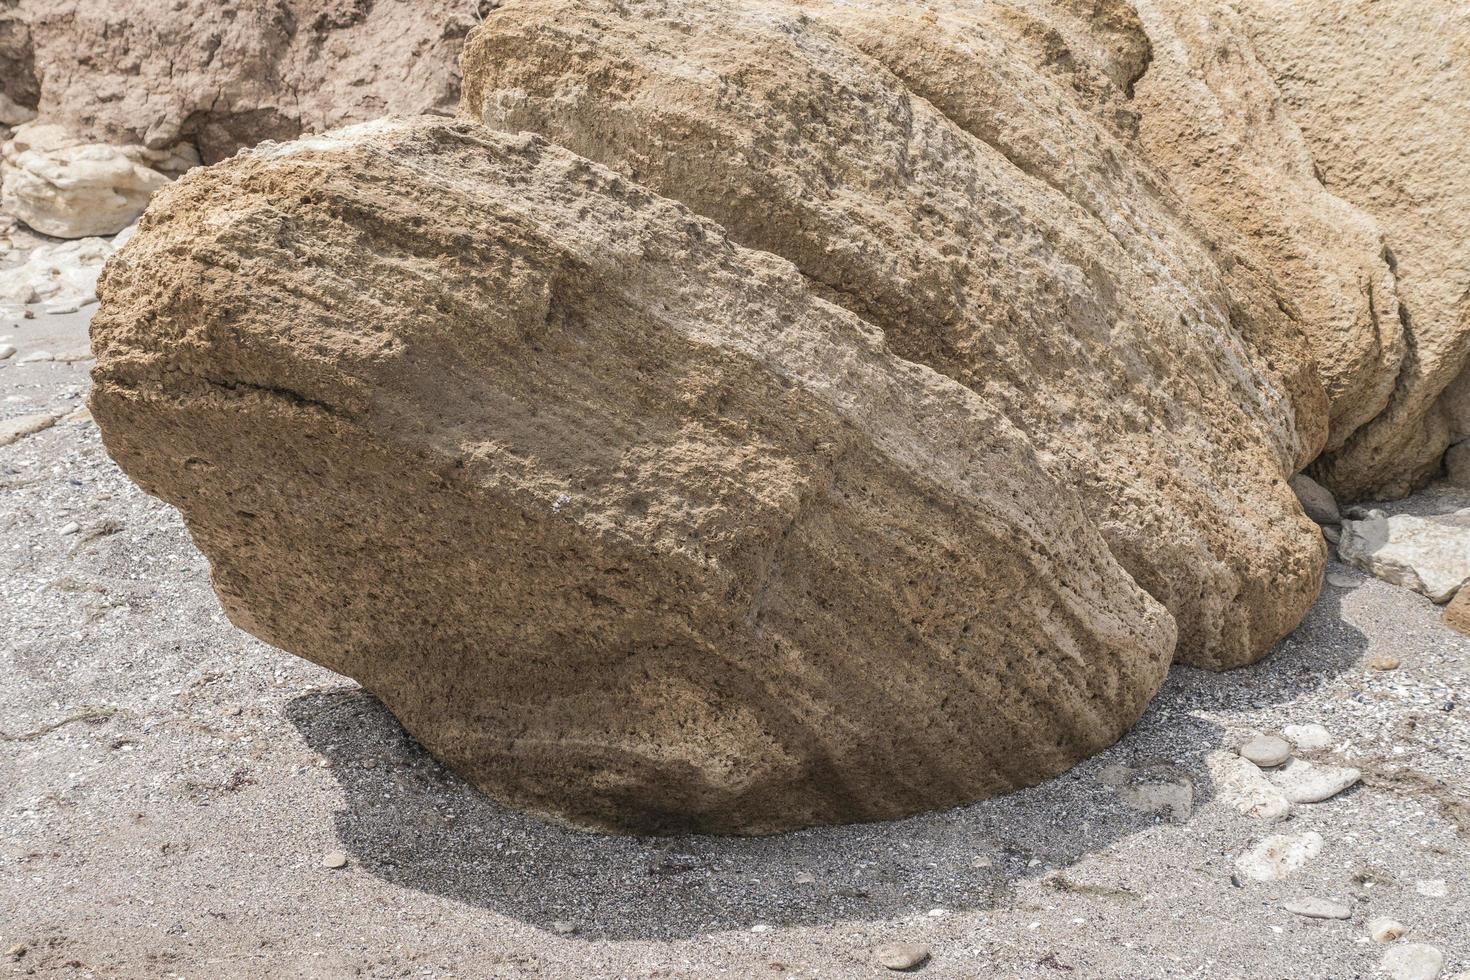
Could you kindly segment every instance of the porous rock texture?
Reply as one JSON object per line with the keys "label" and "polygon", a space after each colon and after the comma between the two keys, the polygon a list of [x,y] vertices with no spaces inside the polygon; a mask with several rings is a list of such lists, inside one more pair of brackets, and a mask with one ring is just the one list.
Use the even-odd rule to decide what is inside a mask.
{"label": "porous rock texture", "polygon": [[390,113],[453,112],[458,92],[457,54],[464,37],[494,0],[0,0],[0,107],[6,99],[89,142],[165,149],[187,142],[209,163],[266,139],[284,139]]}
{"label": "porous rock texture", "polygon": [[1226,246],[1208,240],[1127,140],[1131,121],[1099,110],[1111,89],[1127,90],[1147,62],[1147,43],[1126,3],[1002,4],[754,0],[736,5],[696,0],[508,0],[470,37],[463,56],[464,110],[498,129],[536,131],[720,222],[738,242],[790,259],[824,295],[883,329],[897,353],[957,380],[993,404],[1028,436],[1056,483],[1076,489],[1084,510],[1127,570],[1178,622],[1180,660],[1209,667],[1239,666],[1261,656],[1297,623],[1319,588],[1325,549],[1284,480],[1315,457],[1328,436],[1328,405],[1302,328]]}
{"label": "porous rock texture", "polygon": [[888,818],[1010,790],[1053,774],[1119,737],[1159,686],[1175,643],[1174,621],[1120,566],[1076,493],[1055,478],[1042,450],[978,392],[897,354],[880,329],[824,297],[785,259],[739,246],[716,223],[541,138],[426,119],[380,122],[246,153],[166,187],[102,277],[91,407],[110,451],[136,481],[181,509],[232,620],[266,640],[361,680],[436,755],[496,797],[588,826],[760,833],[813,823]]}
{"label": "porous rock texture", "polygon": [[1435,475],[1447,445],[1470,434],[1470,379],[1462,379],[1470,349],[1470,111],[1470,5],[1412,0],[1337,0],[1287,4],[1272,0],[1237,0],[1236,5],[1260,60],[1278,83],[1288,112],[1300,130],[1326,188],[1371,216],[1382,230],[1394,275],[1405,351],[1388,406],[1313,470],[1340,498],[1357,499],[1401,496]]}

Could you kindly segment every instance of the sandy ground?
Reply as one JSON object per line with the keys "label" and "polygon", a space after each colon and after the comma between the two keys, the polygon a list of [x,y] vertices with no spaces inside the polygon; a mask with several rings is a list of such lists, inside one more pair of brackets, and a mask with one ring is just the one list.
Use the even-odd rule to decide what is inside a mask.
{"label": "sandy ground", "polygon": [[[347,680],[265,645],[226,623],[208,586],[208,570],[174,512],[133,488],[104,453],[94,424],[72,419],[0,449],[0,974],[73,977],[887,977],[872,949],[899,940],[929,946],[923,977],[1375,977],[1385,949],[1367,938],[1367,919],[1390,914],[1446,955],[1445,977],[1470,969],[1470,641],[1447,630],[1424,598],[1333,565],[1352,585],[1327,588],[1304,624],[1263,664],[1221,676],[1178,668],[1141,723],[1117,747],[1033,791],[897,823],[822,829],[762,839],[612,838],[567,830],[496,806],[444,771],[411,742],[382,708]],[[1275,826],[1240,814],[1217,795],[1205,758],[1251,733],[1294,723],[1322,723],[1335,738],[1318,756],[1361,767],[1364,782]],[[88,362],[16,363],[37,348],[63,354],[85,350],[85,314],[0,323],[20,353],[0,364],[0,420],[38,411],[72,412],[86,392]],[[1321,833],[1322,853],[1286,880],[1259,885],[1235,874],[1235,857],[1270,833]],[[1341,899],[1353,909],[1349,920],[1310,920],[1281,909],[1282,901],[1305,896]],[[1127,786],[1169,787],[1177,806],[1156,814],[1129,802]],[[1399,658],[1398,670],[1370,670],[1375,656]],[[340,870],[322,866],[333,850],[348,858]]]}

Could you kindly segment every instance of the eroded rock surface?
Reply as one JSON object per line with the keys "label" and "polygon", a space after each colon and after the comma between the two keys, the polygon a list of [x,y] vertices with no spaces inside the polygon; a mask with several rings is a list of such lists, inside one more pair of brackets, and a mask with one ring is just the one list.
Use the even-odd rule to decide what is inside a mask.
{"label": "eroded rock surface", "polygon": [[[1435,474],[1447,444],[1470,433],[1470,398],[1464,385],[1445,395],[1470,356],[1470,112],[1470,6],[1409,0],[1341,0],[1307,3],[1242,0],[1235,5],[1248,27],[1255,50],[1280,87],[1293,122],[1300,129],[1326,188],[1371,216],[1382,229],[1396,283],[1400,321],[1408,345],[1389,405],[1318,466],[1318,474],[1341,496],[1351,499],[1400,497]],[[1379,315],[1387,331],[1393,323]]]}
{"label": "eroded rock surface", "polygon": [[737,245],[716,223],[542,139],[429,120],[373,124],[245,154],[168,186],[102,276],[92,408],[109,449],[133,478],[182,510],[232,620],[268,641],[361,680],[433,752],[494,796],[584,824],[628,829],[763,832],[820,822],[886,818],[1002,792],[1049,776],[1119,737],[1159,686],[1175,642],[1172,618],[1123,571],[1070,486],[1057,482],[1033,441],[976,391],[897,355],[874,325],[820,297],[790,263]]}
{"label": "eroded rock surface", "polygon": [[0,208],[42,234],[71,239],[114,235],[133,223],[142,214],[152,195],[180,173],[199,162],[191,146],[184,145],[168,151],[154,151],[140,145],[117,146],[88,142],[58,125],[39,121],[20,126],[0,150]]}
{"label": "eroded rock surface", "polygon": [[[710,0],[508,0],[473,35],[464,51],[464,110],[501,129],[537,131],[721,222],[738,241],[788,258],[830,298],[881,327],[898,353],[956,379],[996,406],[1032,440],[1057,483],[1074,488],[1123,567],[1179,621],[1181,660],[1221,668],[1255,660],[1296,624],[1319,587],[1325,547],[1284,482],[1316,455],[1328,434],[1328,405],[1300,328],[1257,283],[1222,270],[1210,245],[1150,177],[1147,164],[1097,111],[1096,89],[1128,86],[1144,57],[1121,5],[1061,4],[1055,23],[1016,5],[801,2],[715,3]],[[1105,49],[1120,46],[1133,62],[1090,82],[1028,67],[1028,44],[1041,62],[1068,31]]]}

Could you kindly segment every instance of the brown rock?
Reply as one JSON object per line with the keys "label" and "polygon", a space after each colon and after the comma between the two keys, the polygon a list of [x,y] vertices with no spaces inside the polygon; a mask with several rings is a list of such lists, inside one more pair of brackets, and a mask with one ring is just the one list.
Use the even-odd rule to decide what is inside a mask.
{"label": "brown rock", "polygon": [[1409,351],[1389,404],[1316,469],[1341,499],[1399,497],[1435,474],[1447,444],[1470,433],[1470,380],[1445,393],[1463,372],[1470,349],[1470,112],[1470,6],[1405,0],[1339,0],[1305,3],[1248,0],[1237,5],[1261,59],[1280,87],[1293,122],[1299,127],[1327,190],[1366,211],[1382,229],[1397,287],[1399,314]]}
{"label": "brown rock", "polygon": [[[1326,435],[1326,402],[1299,331],[1280,309],[1221,271],[1207,241],[1147,178],[1131,175],[1142,161],[1075,87],[1025,65],[1012,49],[1053,36],[1045,30],[977,22],[994,5],[942,4],[943,17],[918,3],[756,2],[733,6],[708,0],[508,0],[466,44],[464,110],[501,129],[538,131],[723,224],[737,241],[790,259],[828,297],[881,327],[897,352],[963,383],[997,407],[1033,441],[1057,483],[1074,488],[1120,562],[1178,620],[1182,661],[1223,668],[1257,659],[1296,624],[1318,591],[1326,547],[1305,519],[1284,480],[1316,455]],[[1141,56],[1122,13],[1101,23],[1135,62],[1097,84],[1126,85]]]}
{"label": "brown rock", "polygon": [[1045,470],[1036,446],[978,393],[892,352],[878,329],[826,300],[785,260],[737,246],[717,224],[542,139],[427,121],[378,123],[241,155],[168,186],[102,276],[91,406],[109,449],[135,480],[181,509],[232,621],[272,643],[356,678],[453,769],[499,798],[592,827],[758,833],[823,822],[888,818],[1007,791],[1056,773],[1119,737],[1160,684],[1175,640],[1171,619],[1120,567],[1071,490]]}
{"label": "brown rock", "polygon": [[208,163],[265,139],[280,140],[390,113],[453,112],[458,92],[457,56],[464,37],[491,3],[472,0],[248,0],[227,4],[212,0],[11,0],[0,7],[0,93],[89,142],[163,149],[179,142],[192,143]]}
{"label": "brown rock", "polygon": [[1470,588],[1461,588],[1445,607],[1442,617],[1445,624],[1465,635],[1470,636]]}

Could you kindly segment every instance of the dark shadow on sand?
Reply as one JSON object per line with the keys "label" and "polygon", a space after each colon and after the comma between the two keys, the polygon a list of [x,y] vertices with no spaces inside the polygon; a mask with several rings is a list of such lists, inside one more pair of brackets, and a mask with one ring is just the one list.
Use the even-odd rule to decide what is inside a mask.
{"label": "dark shadow on sand", "polygon": [[[1213,795],[1204,756],[1223,746],[1224,732],[1196,715],[1236,707],[1261,707],[1292,700],[1359,662],[1367,639],[1340,617],[1340,591],[1328,587],[1303,624],[1260,664],[1221,675],[1177,667],[1138,725],[1115,746],[1055,779],[1008,796],[896,822],[812,829],[763,838],[604,836],[560,827],[498,805],[447,771],[415,743],[376,699],[357,688],[305,695],[293,701],[288,714],[309,745],[326,759],[345,792],[346,807],[336,815],[336,831],[355,864],[396,885],[437,894],[550,929],[553,922],[571,923],[578,936],[618,939],[680,938],[768,923],[773,926],[892,919],[933,909],[972,910],[999,906],[1017,879],[1044,875],[1059,888],[1071,887],[1062,869],[1166,818],[1130,807],[1098,776],[1113,765],[1190,778],[1196,806]],[[1098,893],[1100,901],[1137,901],[1126,881]]]}

